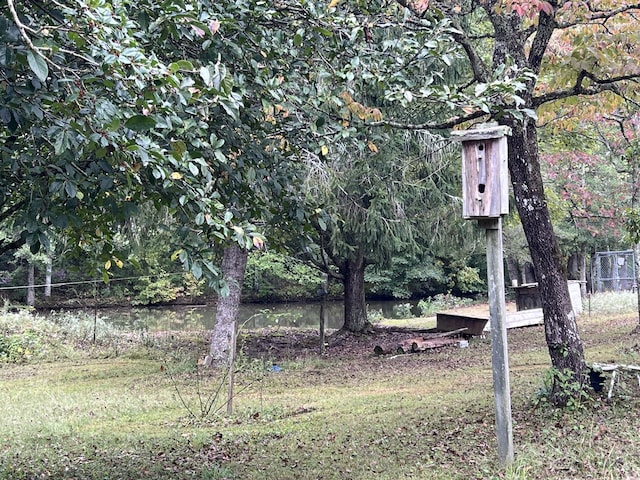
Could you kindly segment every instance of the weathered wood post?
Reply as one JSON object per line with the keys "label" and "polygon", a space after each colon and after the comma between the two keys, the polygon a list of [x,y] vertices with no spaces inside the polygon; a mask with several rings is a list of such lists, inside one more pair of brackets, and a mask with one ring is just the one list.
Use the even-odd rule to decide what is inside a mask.
{"label": "weathered wood post", "polygon": [[451,132],[453,136],[462,143],[463,219],[478,219],[478,225],[486,231],[489,304],[489,310],[492,350],[492,363],[496,412],[496,424],[499,461],[505,466],[511,463],[514,457],[507,341],[504,274],[501,216],[508,213],[508,179],[506,135],[511,134],[508,127],[488,124],[472,130]]}
{"label": "weathered wood post", "polygon": [[325,341],[326,343],[325,333],[326,325],[328,321],[328,309],[327,305],[328,289],[328,274],[323,274],[323,280],[319,292],[321,298],[320,311],[319,334],[320,332],[320,353],[324,355],[326,348]]}

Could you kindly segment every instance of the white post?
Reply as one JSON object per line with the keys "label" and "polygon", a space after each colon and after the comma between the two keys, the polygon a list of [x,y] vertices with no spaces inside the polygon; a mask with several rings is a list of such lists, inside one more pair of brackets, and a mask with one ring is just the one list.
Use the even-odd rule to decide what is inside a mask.
{"label": "white post", "polygon": [[492,351],[492,363],[496,412],[496,424],[498,447],[498,456],[503,467],[513,462],[514,456],[510,391],[505,297],[501,217],[496,219],[484,220],[479,221],[479,225],[485,229],[486,233],[490,324]]}

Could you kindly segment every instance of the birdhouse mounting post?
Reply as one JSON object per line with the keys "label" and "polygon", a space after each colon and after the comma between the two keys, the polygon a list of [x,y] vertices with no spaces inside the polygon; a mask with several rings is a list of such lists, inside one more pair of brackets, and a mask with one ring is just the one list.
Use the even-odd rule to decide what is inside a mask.
{"label": "birdhouse mounting post", "polygon": [[508,189],[507,142],[506,135],[510,134],[510,128],[491,124],[476,129],[452,132],[452,136],[462,143],[463,218],[478,220],[478,226],[486,230],[489,307],[489,314],[492,350],[492,363],[496,416],[496,424],[498,455],[501,465],[506,466],[513,462],[514,456],[506,320],[506,310],[502,234],[502,215],[508,214]]}

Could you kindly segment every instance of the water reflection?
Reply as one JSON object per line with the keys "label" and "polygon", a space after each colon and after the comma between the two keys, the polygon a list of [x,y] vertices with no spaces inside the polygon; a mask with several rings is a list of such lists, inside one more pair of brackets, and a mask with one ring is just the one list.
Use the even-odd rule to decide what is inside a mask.
{"label": "water reflection", "polygon": [[[215,306],[187,307],[137,308],[103,311],[99,314],[106,320],[118,326],[130,329],[151,331],[178,330],[205,330],[212,329],[215,323]],[[244,304],[240,305],[239,323],[242,329],[256,329],[273,326],[309,328],[319,328],[320,303],[308,302],[306,303]],[[328,322],[326,329],[336,329],[342,327],[344,319],[342,302],[327,302]],[[367,302],[370,311],[375,310],[380,311],[385,318],[398,318],[399,314],[398,305],[409,303],[394,301]]]}

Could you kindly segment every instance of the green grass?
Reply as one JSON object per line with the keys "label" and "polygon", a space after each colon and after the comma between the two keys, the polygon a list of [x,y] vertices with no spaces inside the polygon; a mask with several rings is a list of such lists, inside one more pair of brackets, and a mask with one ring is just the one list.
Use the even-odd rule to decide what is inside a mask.
{"label": "green grass", "polygon": [[[549,365],[542,326],[509,331],[515,462],[504,470],[496,460],[490,342],[476,337],[467,349],[451,348],[421,354],[388,357],[337,355],[322,357],[308,355],[281,362],[282,372],[269,372],[262,361],[240,357],[242,368],[237,374],[233,416],[211,415],[204,418],[190,418],[185,404],[199,417],[200,402],[218,387],[221,378],[195,370],[195,360],[205,345],[195,334],[125,342],[115,333],[111,340],[119,345],[117,354],[109,341],[93,346],[74,340],[72,351],[39,332],[33,348],[46,344],[49,354],[18,358],[19,363],[6,362],[0,366],[0,479],[325,479],[596,479],[637,479],[640,420],[637,415],[640,399],[636,378],[623,378],[611,401],[601,394],[572,410],[557,410],[545,405],[533,408],[533,398]],[[629,334],[638,322],[633,311],[611,310],[611,305],[624,305],[617,299],[605,303],[608,314],[586,313],[578,319],[588,361],[638,363],[638,336]],[[11,319],[12,334],[21,334]]]}
{"label": "green grass", "polygon": [[432,316],[430,317],[420,317],[401,319],[392,319],[384,318],[375,324],[389,327],[395,327],[413,329],[421,329],[436,328],[436,318]]}

